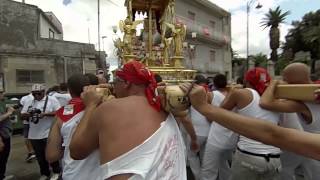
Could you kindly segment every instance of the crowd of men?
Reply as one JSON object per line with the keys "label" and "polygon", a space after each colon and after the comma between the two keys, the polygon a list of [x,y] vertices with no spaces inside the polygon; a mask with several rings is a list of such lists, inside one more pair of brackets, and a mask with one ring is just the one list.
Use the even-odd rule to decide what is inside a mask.
{"label": "crowd of men", "polygon": [[[24,119],[26,146],[28,150],[27,162],[36,158],[40,169],[40,179],[87,180],[91,179],[130,180],[187,179],[186,167],[189,166],[196,180],[294,180],[296,168],[301,167],[305,179],[319,180],[320,158],[320,103],[320,91],[315,91],[315,102],[301,102],[274,98],[275,90],[280,81],[272,81],[267,71],[262,68],[254,68],[247,71],[244,77],[244,88],[227,88],[227,78],[220,73],[213,78],[213,91],[209,88],[207,79],[200,75],[196,76],[194,83],[186,83],[179,86],[189,98],[191,105],[187,116],[176,116],[164,111],[162,107],[166,100],[163,91],[165,84],[160,82],[162,77],[156,76],[138,61],[131,61],[115,71],[112,89],[116,98],[103,102],[103,96],[96,88],[112,88],[101,75],[85,74],[73,74],[66,84],[51,88],[46,93],[44,85],[38,84],[33,85],[31,93],[20,100],[22,107],[21,114]],[[0,160],[1,166],[0,179],[4,179],[5,169],[10,150],[10,129],[7,118],[16,110],[10,107],[1,109],[0,124],[1,145]],[[312,84],[309,69],[305,64],[294,63],[287,66],[283,72],[283,81],[290,84]]]}

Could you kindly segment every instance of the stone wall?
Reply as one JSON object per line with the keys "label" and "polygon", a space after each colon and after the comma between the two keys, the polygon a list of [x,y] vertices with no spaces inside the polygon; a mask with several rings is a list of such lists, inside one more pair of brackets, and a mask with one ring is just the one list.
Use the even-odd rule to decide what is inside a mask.
{"label": "stone wall", "polygon": [[[96,69],[96,64],[101,65],[102,63],[97,60],[97,52],[92,44],[89,44],[50,39],[40,38],[39,31],[39,19],[41,11],[38,7],[9,0],[0,0],[0,73],[4,73],[5,88],[8,93],[24,93],[29,92],[32,84],[17,82],[16,73],[17,69],[30,70],[43,70],[45,73],[45,84],[49,87],[65,81],[70,76],[75,73],[92,72]],[[105,59],[105,53],[100,53],[103,54],[101,59]]]}
{"label": "stone wall", "polygon": [[28,5],[13,1],[9,0],[1,0],[0,3],[0,49],[6,49],[12,47],[23,49],[31,49],[35,48],[38,34],[38,14],[37,7],[35,6]]}

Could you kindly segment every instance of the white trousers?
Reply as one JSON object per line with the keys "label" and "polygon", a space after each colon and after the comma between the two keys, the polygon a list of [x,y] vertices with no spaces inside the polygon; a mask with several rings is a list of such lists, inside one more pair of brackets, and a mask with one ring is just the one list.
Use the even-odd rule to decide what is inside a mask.
{"label": "white trousers", "polygon": [[231,164],[233,152],[233,149],[224,149],[216,146],[209,143],[207,143],[205,149],[202,163],[201,172],[201,180],[228,180],[231,174]]}
{"label": "white trousers", "polygon": [[[189,165],[194,176],[196,180],[200,180],[200,173],[202,161],[204,153],[207,137],[199,136],[197,136],[197,140],[200,147],[200,149],[199,153],[196,153],[191,150],[189,144],[188,153],[188,159]],[[190,145],[190,140],[189,143]]]}
{"label": "white trousers", "polygon": [[296,180],[295,176],[295,172],[298,167],[299,167],[303,170],[304,180],[320,180],[320,172],[319,174],[320,166],[320,161],[315,160],[301,156],[291,152],[288,152],[284,151],[281,155],[282,170],[281,175],[281,179],[284,180]]}

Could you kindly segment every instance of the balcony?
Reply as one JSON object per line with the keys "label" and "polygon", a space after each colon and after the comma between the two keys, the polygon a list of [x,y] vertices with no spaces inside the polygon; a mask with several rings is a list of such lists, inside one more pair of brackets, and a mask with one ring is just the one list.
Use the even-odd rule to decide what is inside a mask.
{"label": "balcony", "polygon": [[222,46],[230,44],[231,40],[231,38],[227,35],[221,32],[219,32],[215,29],[210,27],[207,26],[209,25],[202,24],[194,21],[182,16],[176,15],[176,22],[181,22],[187,26],[187,33],[190,34],[193,32],[195,32],[197,33],[197,37],[201,40],[208,41],[212,43],[214,43],[220,46]]}

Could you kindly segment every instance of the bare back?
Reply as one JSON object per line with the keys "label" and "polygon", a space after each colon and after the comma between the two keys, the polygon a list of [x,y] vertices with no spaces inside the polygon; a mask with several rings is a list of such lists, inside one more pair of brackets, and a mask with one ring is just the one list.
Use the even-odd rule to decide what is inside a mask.
{"label": "bare back", "polygon": [[146,140],[160,128],[160,124],[167,118],[167,114],[164,111],[158,112],[150,106],[146,98],[142,96],[131,96],[124,98],[116,99],[101,105],[96,113],[101,115],[96,119],[100,122],[99,139],[100,150],[101,156],[101,164],[108,162],[131,150],[142,143]]}

